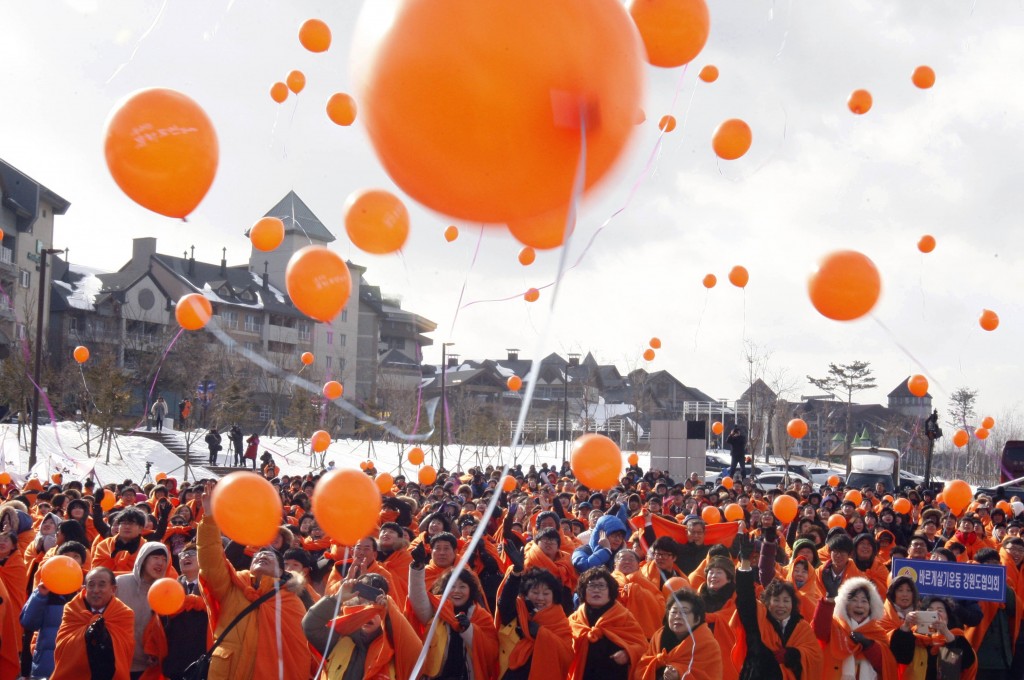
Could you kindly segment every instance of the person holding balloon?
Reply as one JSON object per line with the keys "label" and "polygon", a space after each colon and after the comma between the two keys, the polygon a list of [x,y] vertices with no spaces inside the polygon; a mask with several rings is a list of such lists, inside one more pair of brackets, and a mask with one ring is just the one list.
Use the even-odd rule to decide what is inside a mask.
{"label": "person holding balloon", "polygon": [[135,640],[134,651],[131,663],[131,671],[133,678],[140,675],[157,662],[154,658],[146,655],[144,648],[144,634],[152,615],[152,611],[148,598],[149,589],[156,581],[167,576],[170,559],[170,551],[163,543],[152,542],[143,544],[139,550],[132,573],[117,576],[116,582],[119,599],[134,612],[134,634]]}
{"label": "person holding balloon", "polygon": [[[20,614],[20,621],[26,633],[36,634],[36,641],[32,652],[31,671],[32,677],[48,677],[54,672],[54,651],[57,634],[63,618],[64,607],[72,599],[74,594],[62,595],[51,591],[41,582],[30,595]],[[70,542],[59,546],[57,554],[66,555],[82,566],[86,558],[86,551],[84,546],[76,542]]]}

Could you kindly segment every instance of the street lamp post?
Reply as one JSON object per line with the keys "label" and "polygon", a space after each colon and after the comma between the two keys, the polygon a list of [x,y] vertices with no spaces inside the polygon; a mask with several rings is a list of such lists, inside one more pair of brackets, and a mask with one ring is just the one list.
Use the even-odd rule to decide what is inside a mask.
{"label": "street lamp post", "polygon": [[36,464],[38,415],[40,395],[41,365],[43,337],[43,321],[45,304],[47,256],[51,254],[64,253],[63,249],[50,249],[40,250],[40,273],[36,328],[33,377],[34,385],[32,414],[29,459],[29,467],[30,471]]}
{"label": "street lamp post", "polygon": [[439,454],[439,471],[444,469],[444,449],[445,439],[447,435],[446,421],[447,415],[446,392],[446,381],[445,381],[447,361],[447,347],[454,345],[454,342],[444,342],[442,345],[441,387],[441,424]]}
{"label": "street lamp post", "polygon": [[570,366],[578,366],[579,354],[569,353],[568,360],[565,366],[565,371],[563,383],[564,390],[563,399],[563,420],[564,436],[562,450],[562,463],[564,468],[567,457],[566,451],[568,442],[571,438],[572,432],[569,422],[568,415],[568,393],[569,371]]}

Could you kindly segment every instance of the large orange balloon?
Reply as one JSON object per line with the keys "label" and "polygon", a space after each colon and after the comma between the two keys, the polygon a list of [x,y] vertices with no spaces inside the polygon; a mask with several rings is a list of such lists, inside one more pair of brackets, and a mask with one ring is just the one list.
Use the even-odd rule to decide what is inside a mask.
{"label": "large orange balloon", "polygon": [[706,83],[711,83],[716,81],[719,76],[719,69],[713,65],[705,65],[699,73],[699,79]]}
{"label": "large orange balloon", "polygon": [[351,280],[348,268],[340,256],[324,246],[309,245],[294,253],[288,263],[286,270],[286,289],[294,305],[306,315],[319,321],[329,322],[346,306],[351,290]]}
{"label": "large orange balloon", "polygon": [[717,277],[713,274],[708,273],[703,279],[702,282],[705,288],[710,289],[714,287],[717,283]]}
{"label": "large orange balloon", "polygon": [[426,486],[433,485],[437,478],[437,471],[431,466],[428,465],[421,468],[418,472],[417,478],[420,484]]}
{"label": "large orange balloon", "polygon": [[642,95],[642,49],[633,25],[619,0],[521,0],[497,3],[474,0],[417,1],[399,0],[393,15],[376,7],[379,31],[353,50],[362,58],[360,103],[369,136],[385,169],[405,193],[434,210],[469,221],[503,223],[542,214],[564,204],[571,195],[581,155],[581,127],[586,133],[585,184],[588,188],[603,177],[619,157],[632,131]]}
{"label": "large orange balloon", "polygon": [[990,416],[985,416],[981,422],[982,428],[990,430],[994,427],[995,423],[994,419]]}
{"label": "large orange balloon", "polygon": [[202,108],[186,95],[169,89],[153,88],[134,93],[119,103],[108,121],[105,136],[105,153],[108,167],[116,183],[131,199],[148,209],[166,216],[184,218],[192,212],[208,192],[217,171],[219,152],[217,136],[212,123]]}
{"label": "large orange balloon", "polygon": [[734,487],[735,483],[733,479],[729,475],[722,478],[721,483],[723,487],[730,490]]}
{"label": "large orange balloon", "polygon": [[0,472],[0,485],[6,485],[11,483],[12,479],[10,474],[4,471],[5,472]]}
{"label": "large orange balloon", "polygon": [[639,463],[639,458],[638,454],[634,452],[629,454],[627,458],[627,461],[630,466],[635,466]]}
{"label": "large orange balloon", "polygon": [[798,503],[796,499],[791,496],[783,494],[777,497],[772,504],[772,510],[774,515],[783,523],[790,523],[796,518],[798,510]]}
{"label": "large orange balloon", "polygon": [[720,511],[716,507],[710,506],[705,506],[701,512],[701,517],[706,524],[716,524],[721,522],[722,518]]}
{"label": "large orange balloon", "polygon": [[953,444],[957,447],[961,448],[967,445],[969,441],[969,435],[965,429],[959,429],[954,432],[952,439]]}
{"label": "large orange balloon", "polygon": [[77,346],[73,352],[73,356],[76,362],[80,364],[84,363],[88,360],[90,356],[90,352],[88,348],[84,346]]}
{"label": "large orange balloon", "polygon": [[867,113],[871,109],[873,101],[871,95],[867,90],[859,89],[852,92],[848,99],[847,105],[851,112],[855,114],[860,115]]}
{"label": "large orange balloon", "polygon": [[916,67],[912,75],[912,81],[915,86],[921,89],[929,89],[935,84],[935,72],[931,67],[924,65]]}
{"label": "large orange balloon", "polygon": [[844,515],[838,514],[834,514],[829,517],[827,524],[829,528],[833,528],[837,527],[844,528],[847,526],[847,521]]}
{"label": "large orange balloon", "polygon": [[818,264],[817,270],[811,275],[808,284],[808,290],[812,305],[824,316],[834,320],[845,321],[857,319],[869,313],[879,299],[881,290],[881,279],[878,271],[873,262],[866,256],[856,251],[838,251],[826,255]]}
{"label": "large orange balloon", "polygon": [[212,316],[212,306],[210,302],[203,294],[193,293],[181,297],[175,307],[175,317],[178,323],[182,328],[192,331],[201,329],[207,324]]}
{"label": "large orange balloon", "polygon": [[833,474],[828,477],[827,482],[828,486],[833,487],[833,488],[837,487],[841,480],[838,475]]}
{"label": "large orange balloon", "polygon": [[674,576],[667,579],[662,586],[662,593],[666,598],[670,598],[674,592],[688,587],[688,581],[682,577],[678,576]]}
{"label": "large orange balloon", "polygon": [[529,246],[524,246],[520,251],[518,255],[518,259],[521,265],[525,266],[529,266],[535,261],[536,255],[534,248]]}
{"label": "large orange balloon", "polygon": [[283,241],[285,234],[285,226],[281,219],[273,217],[263,217],[255,223],[249,232],[250,241],[255,249],[266,252],[276,249]]}
{"label": "large orange balloon", "polygon": [[858,506],[862,503],[863,497],[860,491],[856,489],[851,489],[847,491],[844,497],[844,501],[849,501],[853,503]]}
{"label": "large orange balloon", "polygon": [[[564,243],[567,236],[572,234],[576,225],[575,213],[570,223],[569,218],[569,205],[537,216],[510,221],[507,225],[509,231],[515,239],[524,245],[537,249],[544,250],[556,248]],[[568,233],[566,231],[568,221]]]}
{"label": "large orange balloon", "polygon": [[334,400],[340,398],[343,393],[343,387],[341,383],[334,380],[332,380],[325,383],[322,390],[325,397],[330,400]]}
{"label": "large orange balloon", "polygon": [[716,435],[721,435],[724,431],[724,424],[720,421],[715,421],[711,426],[712,432]]}
{"label": "large orange balloon", "polygon": [[308,351],[304,352],[300,355],[300,360],[302,364],[306,366],[310,365],[315,362],[315,357],[313,353]]}
{"label": "large orange balloon", "polygon": [[181,609],[185,601],[186,594],[183,586],[177,579],[164,577],[155,581],[150,587],[147,594],[147,600],[152,610],[160,615],[167,616],[175,614]]}
{"label": "large orange balloon", "polygon": [[986,331],[993,331],[999,326],[999,318],[997,313],[988,309],[983,309],[983,310],[979,318],[979,325]]}
{"label": "large orange balloon", "polygon": [[808,424],[802,419],[796,418],[789,421],[787,425],[787,432],[791,438],[801,439],[807,435],[808,431]]}
{"label": "large orange balloon", "polygon": [[331,470],[321,478],[314,488],[312,503],[312,509],[318,523],[330,537],[342,545],[350,546],[374,532],[382,505],[380,491],[368,475],[352,469]]}
{"label": "large orange balloon", "polygon": [[350,95],[343,93],[336,93],[329,98],[326,108],[326,111],[330,120],[340,126],[349,126],[355,121],[357,110],[355,101]]}
{"label": "large orange balloon", "polygon": [[506,492],[511,492],[515,490],[517,486],[517,482],[515,478],[510,475],[505,477],[502,483],[502,489]]}
{"label": "large orange balloon", "polygon": [[352,193],[348,198],[344,207],[346,231],[351,241],[363,251],[374,254],[386,254],[400,250],[409,236],[409,215],[405,206],[398,197],[385,190],[365,190]]}
{"label": "large orange balloon", "polygon": [[299,40],[303,47],[312,52],[319,53],[327,51],[330,47],[332,38],[330,29],[326,23],[318,19],[311,19],[304,22],[300,28],[299,33]]}
{"label": "large orange balloon", "polygon": [[270,89],[270,94],[273,101],[280,104],[287,100],[289,93],[289,87],[283,82],[275,82]]}
{"label": "large orange balloon", "polygon": [[724,514],[727,521],[739,521],[744,519],[745,515],[742,507],[735,503],[729,503],[725,508]]}
{"label": "large orange balloon", "polygon": [[387,472],[378,474],[374,481],[377,488],[382,495],[390,492],[394,483],[393,475],[386,473]]}
{"label": "large orange balloon", "polygon": [[243,545],[262,546],[269,544],[274,538],[282,521],[282,504],[280,496],[274,486],[267,479],[249,472],[233,472],[224,477],[215,485],[212,496],[212,508],[215,521],[223,534]]}
{"label": "large orange balloon", "polygon": [[717,156],[725,160],[734,160],[743,156],[749,149],[752,143],[752,132],[748,124],[740,119],[729,119],[720,124],[713,134],[712,141],[712,147]]}
{"label": "large orange balloon", "polygon": [[706,43],[709,33],[710,18],[705,0],[630,0],[629,11],[644,42],[648,62],[655,66],[672,68],[688,63],[698,55]]}
{"label": "large orange balloon", "polygon": [[909,514],[913,507],[912,503],[909,499],[900,497],[894,501],[893,508],[898,514]]}
{"label": "large orange balloon", "polygon": [[930,235],[924,235],[919,240],[917,246],[920,252],[927,254],[932,252],[936,246],[936,239]]}
{"label": "large orange balloon", "polygon": [[82,568],[77,562],[67,555],[56,555],[44,560],[39,570],[40,579],[45,587],[57,595],[68,595],[81,589],[84,576]]}
{"label": "large orange balloon", "polygon": [[622,458],[620,449],[612,440],[603,435],[593,433],[580,436],[573,444],[571,456],[571,467],[577,479],[583,484],[595,490],[609,489],[617,484],[622,470]]}
{"label": "large orange balloon", "polygon": [[303,73],[298,70],[293,70],[288,75],[286,79],[286,83],[288,87],[293,93],[298,94],[304,89],[306,83],[306,79]]}
{"label": "large orange balloon", "polygon": [[967,506],[971,502],[972,494],[971,488],[965,481],[959,480],[953,480],[946,483],[943,492],[944,502],[954,513],[959,515]]}
{"label": "large orange balloon", "polygon": [[104,495],[100,502],[100,505],[103,510],[108,512],[117,504],[117,499],[115,495],[108,490]]}
{"label": "large orange balloon", "polygon": [[520,390],[522,387],[522,380],[518,375],[514,375],[509,377],[506,383],[508,390],[515,392]]}
{"label": "large orange balloon", "polygon": [[907,382],[907,386],[912,395],[921,398],[926,396],[929,388],[929,384],[927,379],[924,375],[916,374],[910,377]]}
{"label": "large orange balloon", "polygon": [[317,430],[312,434],[310,443],[313,451],[317,453],[321,453],[327,450],[331,442],[330,434],[324,430]]}
{"label": "large orange balloon", "polygon": [[419,465],[423,463],[424,459],[424,453],[422,449],[418,447],[413,447],[408,451],[407,458],[410,464],[415,465]]}
{"label": "large orange balloon", "polygon": [[737,265],[731,269],[728,276],[730,283],[737,287],[744,288],[749,281],[749,273],[745,267]]}

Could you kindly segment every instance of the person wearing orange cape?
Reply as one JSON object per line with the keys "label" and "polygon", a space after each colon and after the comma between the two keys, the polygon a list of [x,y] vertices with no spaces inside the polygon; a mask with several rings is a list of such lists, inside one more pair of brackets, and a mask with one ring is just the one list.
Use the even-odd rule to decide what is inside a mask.
{"label": "person wearing orange cape", "polygon": [[62,622],[58,630],[54,654],[55,665],[50,680],[80,680],[87,677],[96,680],[129,680],[131,663],[135,645],[133,611],[116,598],[117,589],[114,572],[101,566],[92,570],[85,576],[85,589],[65,606]]}
{"label": "person wearing orange cape", "polygon": [[550,572],[556,576],[562,584],[562,597],[563,609],[568,604],[567,615],[572,611],[571,606],[572,595],[575,591],[579,576],[572,564],[569,555],[561,550],[562,542],[561,532],[549,526],[535,534],[532,541],[526,544],[524,551],[525,559],[525,569],[539,568]]}
{"label": "person wearing orange cape", "polygon": [[406,548],[409,544],[400,525],[394,522],[385,522],[381,527],[377,540],[378,547],[377,560],[380,567],[391,575],[391,582],[393,586],[391,597],[400,608],[404,608],[407,600],[408,590],[408,569],[413,557]]}
{"label": "person wearing orange cape", "polygon": [[524,573],[524,557],[522,551],[510,541],[505,541],[505,554],[514,566],[499,595],[496,619],[499,641],[499,679],[504,680],[566,680],[573,660],[572,636],[569,624],[560,602],[561,584],[552,573],[537,568]]}
{"label": "person wearing orange cape", "polygon": [[647,646],[647,638],[636,619],[621,603],[617,602],[618,583],[604,567],[587,570],[580,578],[577,588],[577,595],[581,603],[569,618],[573,638],[574,658],[569,677],[573,680],[628,680]]}
{"label": "person wearing orange cape", "polygon": [[710,559],[705,570],[706,581],[697,591],[704,604],[707,623],[719,645],[722,657],[723,680],[738,680],[738,670],[731,659],[731,653],[735,643],[735,633],[730,623],[736,610],[735,597],[735,567],[730,559],[715,556]]}
{"label": "person wearing orange cape", "polygon": [[902,680],[936,680],[940,655],[946,657],[950,652],[957,657],[961,680],[973,680],[976,675],[976,655],[959,624],[952,601],[938,597],[927,597],[921,604],[922,611],[936,612],[937,620],[932,625],[918,623],[919,613],[916,609],[908,612],[901,625],[891,633],[891,648],[897,663],[907,665],[902,671]]}
{"label": "person wearing orange cape", "polygon": [[660,588],[640,572],[640,559],[634,550],[624,548],[615,555],[615,570],[612,575],[620,586],[618,600],[634,615],[648,639],[663,625],[665,602],[665,597]]}
{"label": "person wearing orange cape", "polygon": [[451,570],[437,580],[429,593],[425,586],[423,564],[413,562],[409,572],[409,602],[420,624],[428,629],[434,616],[439,616],[440,620],[429,643],[429,651],[423,669],[424,678],[433,678],[479,680],[496,680],[498,665],[498,638],[492,614],[487,607],[486,595],[475,573],[467,568],[460,572],[443,607],[440,606],[441,596],[452,578]]}
{"label": "person wearing orange cape", "polygon": [[703,601],[692,591],[679,590],[669,599],[663,619],[663,625],[652,637],[645,652],[638,662],[633,677],[638,680],[720,680],[722,676],[722,658],[720,649],[714,635],[706,624]]}
{"label": "person wearing orange cape", "polygon": [[208,604],[211,624],[217,637],[252,602],[268,592],[277,589],[277,594],[261,604],[257,610],[244,617],[224,640],[211,660],[208,677],[214,679],[276,680],[279,676],[279,660],[283,660],[284,680],[308,680],[311,661],[310,653],[300,627],[306,609],[297,594],[304,587],[300,580],[284,570],[283,558],[271,548],[258,550],[248,571],[236,571],[225,558],[220,531],[209,507],[213,484],[208,482],[202,498],[204,514],[196,530],[201,591]]}
{"label": "person wearing orange cape", "polygon": [[651,545],[648,554],[648,560],[641,565],[640,569],[644,576],[650,580],[660,589],[669,578],[678,578],[685,582],[687,588],[691,586],[688,576],[677,564],[679,546],[675,540],[668,536],[660,536]]}
{"label": "person wearing orange cape", "polygon": [[19,618],[22,609],[28,597],[28,575],[22,553],[18,548],[18,536],[13,532],[0,532],[0,583],[6,592],[4,599],[5,606],[0,618],[0,680],[13,680],[20,675],[20,657],[22,645],[23,631]]}
{"label": "person wearing orange cape", "polygon": [[865,680],[898,678],[898,665],[890,649],[888,636],[882,623],[884,612],[882,602],[873,583],[864,577],[846,578],[835,594],[827,590],[827,595],[818,603],[813,622],[813,628],[824,652],[823,680],[840,680],[845,677]]}
{"label": "person wearing orange cape", "polygon": [[794,585],[798,601],[798,608],[803,619],[808,622],[813,620],[814,611],[823,594],[811,562],[806,556],[800,555],[792,560],[786,568],[786,581]]}
{"label": "person wearing orange cape", "polygon": [[[1004,602],[981,601],[979,605],[982,612],[982,622],[967,630],[967,637],[976,653],[978,674],[981,678],[998,677],[1010,677],[1008,673],[1014,662],[1014,646],[1019,632],[1021,603],[1008,580]],[[979,564],[1000,565],[1000,558],[998,552],[990,548],[978,549],[975,558]]]}

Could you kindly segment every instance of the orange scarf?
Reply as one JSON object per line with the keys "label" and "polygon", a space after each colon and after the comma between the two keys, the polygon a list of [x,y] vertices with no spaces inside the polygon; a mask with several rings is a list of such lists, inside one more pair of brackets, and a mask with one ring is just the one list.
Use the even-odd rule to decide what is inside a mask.
{"label": "orange scarf", "polygon": [[[389,602],[387,608],[376,604],[342,607],[342,613],[329,624],[341,636],[349,636],[356,632],[366,623],[376,616],[382,617],[382,632],[371,642],[367,652],[363,676],[364,680],[393,677],[389,671],[393,666],[395,678],[409,678],[422,648],[422,644],[393,603]],[[391,624],[390,629],[394,639],[389,639],[384,624],[383,619],[390,619]]]}
{"label": "orange scarf", "polygon": [[[786,644],[783,643],[774,625],[769,621],[765,605],[757,601],[757,611],[758,627],[761,639],[770,652],[775,653],[791,647],[799,652],[802,672],[801,678],[821,678],[823,658],[820,645],[811,627],[804,619],[797,623]],[[736,635],[736,644],[732,651],[732,661],[736,668],[742,670],[748,651],[745,628],[738,620],[738,613],[734,620]],[[795,673],[784,664],[779,665],[784,680],[796,680]]]}
{"label": "orange scarf", "polygon": [[558,560],[551,560],[541,549],[538,545],[531,543],[526,546],[524,557],[524,569],[539,568],[546,570],[556,576],[564,586],[574,592],[578,581],[578,574],[565,554],[560,552]]}
{"label": "orange scarf", "polygon": [[[785,572],[786,580],[792,584],[797,591],[800,614],[804,620],[809,622],[813,621],[814,611],[822,596],[822,588],[817,575],[813,567],[805,557],[799,557],[788,565]],[[797,586],[793,575],[794,567],[797,562],[803,562],[808,568],[808,577],[803,587]]]}
{"label": "orange scarf", "polygon": [[[824,673],[822,677],[837,680],[841,677],[843,661],[852,655],[857,663],[865,659],[862,646],[853,642],[850,637],[853,632],[848,622],[843,617],[833,616],[832,623],[833,627],[828,645],[822,645],[825,656]],[[882,621],[872,620],[860,626],[856,631],[875,642],[881,651],[883,664],[879,679],[898,678],[898,666],[889,647],[889,638]]]}
{"label": "orange scarf", "polygon": [[[662,578],[662,574],[654,561],[645,561],[640,566],[640,572],[653,583],[660,588],[664,586],[665,582]],[[681,578],[686,584],[679,587],[692,589],[690,580],[686,573],[676,566],[674,569],[674,574],[671,578]]]}
{"label": "orange scarf", "polygon": [[658,669],[671,666],[688,680],[721,680],[723,666],[721,653],[711,653],[717,646],[717,641],[707,625],[700,625],[688,636],[673,649],[666,650],[661,647],[662,629],[656,630],[645,653],[637,664],[634,677],[638,680],[655,680]]}
{"label": "orange scarf", "polygon": [[[572,631],[562,608],[555,604],[532,615],[528,612],[524,598],[520,596],[516,601],[517,619],[504,627],[500,636],[503,648],[500,655],[501,665],[499,676],[503,675],[506,668],[517,669],[532,661],[528,680],[566,680],[573,658]],[[530,636],[528,625],[532,621],[540,626],[537,637]],[[517,623],[522,634],[518,635],[514,629]],[[513,643],[512,636],[519,637]]]}
{"label": "orange scarf", "polygon": [[102,615],[93,614],[86,603],[83,591],[65,606],[63,619],[58,631],[54,653],[55,665],[51,680],[79,680],[91,676],[85,641],[86,628],[101,615],[113,643],[115,662],[114,680],[128,680],[135,645],[134,632],[134,612],[115,597],[111,599]]}
{"label": "orange scarf", "polygon": [[665,598],[660,589],[638,571],[627,575],[615,570],[612,574],[619,584],[619,595],[618,602],[622,603],[636,618],[648,639],[661,627],[666,605]]}
{"label": "orange scarf", "polygon": [[706,621],[709,627],[713,627],[713,634],[720,647],[722,656],[722,676],[724,680],[738,680],[738,670],[732,661],[731,653],[735,643],[735,635],[730,623],[736,611],[735,594],[734,594],[719,611],[706,613]]}
{"label": "orange scarf", "polygon": [[[573,638],[574,658],[570,677],[574,680],[581,680],[586,666],[590,643],[604,637],[625,651],[629,658],[629,665],[635,668],[646,648],[648,641],[636,618],[620,603],[616,602],[591,626],[585,612],[585,605],[581,605],[568,619]],[[604,663],[615,664],[610,658]]]}
{"label": "orange scarf", "polygon": [[[495,661],[498,657],[498,637],[493,618],[486,605],[475,604],[470,621],[473,630],[472,645],[465,650],[472,662],[474,680],[497,680],[497,670]],[[427,593],[433,607],[442,623],[448,626],[438,626],[430,644],[430,650],[424,669],[424,674],[428,677],[435,677],[441,673],[447,651],[449,635],[458,635],[459,625],[451,600],[446,601],[444,607],[438,608],[440,597],[432,593]]]}

